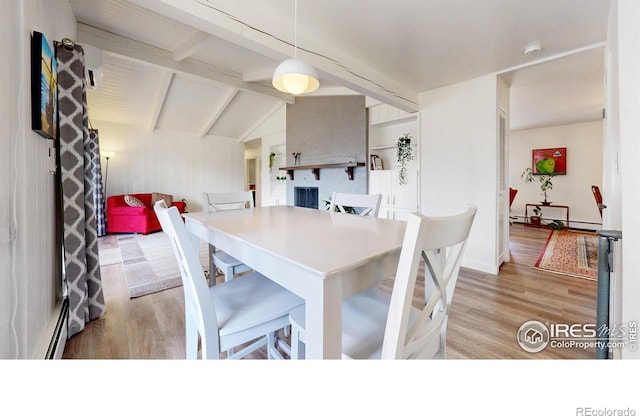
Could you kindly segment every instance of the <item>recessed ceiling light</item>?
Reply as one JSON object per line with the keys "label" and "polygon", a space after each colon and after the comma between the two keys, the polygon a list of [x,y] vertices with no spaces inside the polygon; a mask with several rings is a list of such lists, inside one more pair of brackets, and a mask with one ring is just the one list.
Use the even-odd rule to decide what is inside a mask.
{"label": "recessed ceiling light", "polygon": [[536,55],[542,51],[542,46],[540,41],[535,41],[530,43],[525,47],[524,52],[525,55],[528,56]]}

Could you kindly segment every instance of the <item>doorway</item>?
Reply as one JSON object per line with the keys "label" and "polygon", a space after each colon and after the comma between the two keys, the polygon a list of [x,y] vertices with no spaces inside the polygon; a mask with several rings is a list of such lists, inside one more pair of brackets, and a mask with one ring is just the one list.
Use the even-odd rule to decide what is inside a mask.
{"label": "doorway", "polygon": [[245,190],[253,192],[254,206],[261,206],[261,193],[262,189],[261,184],[261,139],[257,139],[245,142]]}

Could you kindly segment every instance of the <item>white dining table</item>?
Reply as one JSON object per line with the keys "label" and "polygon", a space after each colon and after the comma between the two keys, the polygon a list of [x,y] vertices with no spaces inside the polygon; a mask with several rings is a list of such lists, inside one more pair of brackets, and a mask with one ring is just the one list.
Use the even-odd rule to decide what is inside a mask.
{"label": "white dining table", "polygon": [[341,305],[344,298],[367,288],[395,274],[406,226],[406,222],[290,206],[272,206],[226,211],[184,213],[185,223],[196,244],[202,240],[233,256],[255,270],[301,297],[306,301],[306,358],[341,358]]}

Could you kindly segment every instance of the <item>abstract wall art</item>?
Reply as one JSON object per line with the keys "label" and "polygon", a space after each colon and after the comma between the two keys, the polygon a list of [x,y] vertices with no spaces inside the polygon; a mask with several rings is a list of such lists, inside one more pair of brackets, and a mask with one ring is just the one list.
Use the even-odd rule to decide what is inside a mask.
{"label": "abstract wall art", "polygon": [[57,136],[58,117],[57,112],[57,62],[54,54],[44,34],[34,31],[32,36],[31,51],[31,86],[32,108],[32,129],[47,139],[55,139]]}

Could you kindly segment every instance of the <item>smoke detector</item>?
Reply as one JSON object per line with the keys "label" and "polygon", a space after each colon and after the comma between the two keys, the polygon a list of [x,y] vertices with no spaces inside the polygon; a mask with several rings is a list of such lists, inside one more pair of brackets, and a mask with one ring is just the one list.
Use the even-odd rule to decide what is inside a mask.
{"label": "smoke detector", "polygon": [[524,50],[524,54],[527,56],[531,56],[539,54],[542,50],[542,46],[540,41],[535,41],[526,45],[525,49]]}

